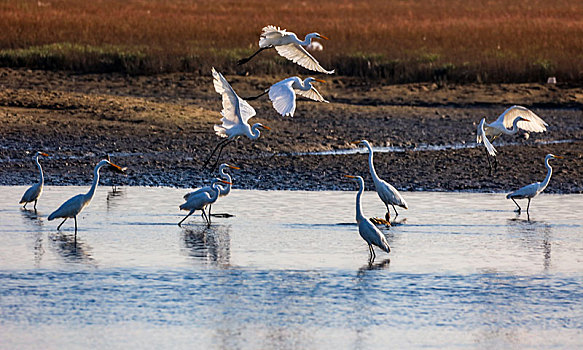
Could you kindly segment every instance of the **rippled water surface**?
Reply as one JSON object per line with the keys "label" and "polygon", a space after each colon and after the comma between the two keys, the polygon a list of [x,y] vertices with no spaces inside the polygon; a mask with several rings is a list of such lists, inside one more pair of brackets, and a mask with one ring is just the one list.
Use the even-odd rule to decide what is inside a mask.
{"label": "rippled water surface", "polygon": [[[79,233],[75,244],[73,222],[64,223],[61,233],[55,230],[60,221],[47,221],[46,216],[72,195],[87,191],[86,187],[46,187],[36,213],[22,210],[17,203],[26,187],[0,187],[0,335],[0,348],[190,348],[421,348],[550,348],[582,348],[583,340],[583,195],[541,195],[533,200],[529,221],[513,212],[513,203],[500,194],[444,193],[403,193],[412,209],[399,211],[398,224],[385,231],[393,251],[389,255],[378,250],[375,265],[368,265],[368,248],[359,236],[354,221],[355,192],[235,191],[214,205],[213,213],[231,213],[234,217],[213,219],[213,226],[207,229],[199,215],[193,215],[181,229],[175,224],[187,213],[177,210],[185,190],[162,188],[123,188],[117,194],[106,186],[99,188],[92,204],[78,217]],[[374,192],[366,192],[363,203],[366,216],[384,216],[384,207]]]}

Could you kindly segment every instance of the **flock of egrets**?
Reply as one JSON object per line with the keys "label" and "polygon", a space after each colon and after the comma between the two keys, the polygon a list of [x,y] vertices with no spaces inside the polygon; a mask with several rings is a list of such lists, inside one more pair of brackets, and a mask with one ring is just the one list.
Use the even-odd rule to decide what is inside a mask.
{"label": "flock of egrets", "polygon": [[[213,82],[216,92],[222,96],[222,124],[214,126],[215,134],[226,139],[218,143],[205,162],[203,166],[207,166],[218,149],[219,153],[213,167],[217,165],[224,147],[238,137],[245,136],[252,140],[259,138],[261,129],[270,129],[258,122],[250,126],[248,122],[256,113],[252,106],[244,99],[238,96],[229,83],[221,73],[212,68]],[[397,206],[407,209],[408,205],[398,190],[377,175],[373,160],[373,149],[367,139],[352,142],[367,148],[370,173],[377,193],[387,208],[386,220],[378,219],[372,221],[363,215],[361,203],[361,197],[364,191],[364,179],[360,176],[344,175],[358,182],[359,188],[356,198],[356,218],[360,235],[369,246],[371,262],[375,256],[373,245],[389,253],[390,248],[384,235],[374,223],[390,224],[390,204],[398,217]],[[309,33],[302,42],[295,34],[273,26],[263,27],[259,42],[259,50],[248,58],[242,59],[238,63],[243,65],[263,50],[273,48],[282,56],[310,70],[333,75],[334,70],[327,70],[304,48],[312,43],[313,38],[328,39],[317,33]],[[497,120],[489,124],[483,118],[478,125],[477,134],[477,144],[484,143],[491,172],[492,168],[489,156],[496,157],[496,151],[491,141],[504,134],[509,135],[516,134],[519,129],[529,132],[542,132],[546,130],[547,123],[527,108],[519,106],[512,106],[499,116]],[[297,77],[290,77],[273,85],[263,93],[247,100],[255,99],[268,93],[274,108],[280,115],[293,117],[296,107],[296,94],[320,102],[327,102],[311,83],[326,81],[310,77],[303,80]],[[219,171],[221,178],[214,178],[209,185],[184,195],[185,202],[179,208],[190,212],[178,223],[179,227],[194,211],[200,211],[207,224],[211,225],[211,206],[219,198],[229,194],[232,183],[232,177],[224,171],[228,168],[239,169],[226,163],[221,165]],[[112,170],[123,173],[124,169],[105,159],[96,164],[92,186],[86,194],[80,194],[69,199],[48,216],[48,220],[64,218],[57,228],[57,231],[69,217],[75,220],[75,238],[77,233],[77,216],[92,200],[99,181],[99,170],[106,165]],[[552,171],[548,160],[561,157],[550,154],[545,157],[545,165],[548,171],[544,181],[531,184],[507,195],[516,204],[518,213],[522,210],[515,199],[528,199],[527,215],[531,199],[544,190],[549,183]],[[39,182],[27,189],[20,202],[25,208],[28,203],[34,202],[34,210],[43,189],[44,180],[42,168],[38,160],[39,156],[48,156],[48,154],[38,151],[33,158],[39,170],[40,176]]]}

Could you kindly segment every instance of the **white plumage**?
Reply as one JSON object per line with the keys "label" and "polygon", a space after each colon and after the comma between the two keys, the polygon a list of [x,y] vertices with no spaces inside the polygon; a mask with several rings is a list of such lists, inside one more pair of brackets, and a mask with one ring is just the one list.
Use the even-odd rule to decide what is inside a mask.
{"label": "white plumage", "polygon": [[311,77],[307,78],[303,81],[298,77],[290,77],[279,82],[273,85],[269,88],[269,96],[275,110],[283,116],[288,116],[293,117],[296,107],[296,94],[313,100],[319,102],[329,103],[329,101],[325,100],[312,84],[312,82],[320,82],[325,83],[325,81]]}
{"label": "white plumage", "polygon": [[[219,174],[221,179],[217,178],[213,179],[210,186],[208,185],[195,190],[184,195],[183,197],[186,201],[191,195],[195,195],[202,192],[206,192],[211,193],[212,191],[212,183],[217,182],[222,179],[230,183],[232,183],[232,179],[231,175],[225,172],[227,168],[236,169],[241,169],[226,163],[224,163],[219,166]],[[227,196],[230,192],[232,184],[227,184],[226,186],[221,186],[219,183],[219,197]]]}
{"label": "white plumage", "polygon": [[269,48],[274,47],[278,54],[305,68],[310,70],[328,74],[333,74],[335,70],[325,70],[320,64],[304,47],[310,45],[313,38],[328,39],[316,32],[307,35],[303,41],[299,40],[295,33],[287,31],[271,25],[262,28],[262,33],[260,36],[259,45],[260,49],[250,57],[239,61],[239,65],[248,61],[261,51]]}
{"label": "white plumage", "polygon": [[[479,124],[477,130],[477,143],[479,144],[483,142],[489,154],[495,157],[496,151],[490,141],[492,141],[503,134],[512,135],[517,133],[519,129],[531,132],[545,132],[548,124],[533,112],[526,108],[521,106],[515,105],[506,110],[493,122],[489,124],[487,123],[485,118],[482,119]],[[491,136],[491,140],[487,139]]]}
{"label": "white plumage", "polygon": [[544,161],[545,166],[547,169],[547,174],[545,178],[542,182],[537,182],[523,187],[511,193],[506,196],[507,199],[512,199],[517,206],[517,212],[521,213],[521,209],[515,199],[528,199],[527,212],[528,215],[531,198],[532,199],[540,193],[544,191],[548,185],[552,174],[552,168],[549,163],[550,159],[556,158],[557,159],[563,159],[564,157],[560,156],[556,156],[552,154],[547,154]]}
{"label": "white plumage", "polygon": [[36,204],[42,193],[44,184],[44,176],[42,168],[38,160],[39,156],[49,156],[48,154],[43,152],[37,151],[33,159],[36,164],[39,171],[39,181],[26,190],[21,199],[19,204],[24,204],[24,209],[26,209],[26,205],[31,202],[34,202],[34,209],[36,212]]}
{"label": "white plumage", "polygon": [[374,252],[373,244],[389,254],[390,250],[390,247],[383,233],[368,219],[364,215],[362,211],[361,198],[365,187],[363,178],[359,176],[345,175],[343,176],[353,179],[359,183],[359,189],[356,198],[356,220],[358,224],[359,234],[368,244],[370,253],[370,262],[374,261],[376,256]]}
{"label": "white plumage", "polygon": [[74,218],[75,222],[75,238],[77,231],[77,222],[76,217],[83,209],[89,205],[94,195],[99,182],[99,171],[103,166],[108,165],[115,167],[118,171],[122,171],[122,168],[106,160],[101,160],[94,169],[94,177],[92,185],[89,191],[85,194],[80,194],[71,198],[62,204],[59,208],[49,215],[48,220],[50,221],[56,218],[65,218],[57,228],[57,231],[68,218]]}
{"label": "white plumage", "polygon": [[191,215],[197,210],[201,210],[203,216],[210,226],[210,217],[206,217],[204,209],[209,205],[213,204],[218,199],[220,191],[218,182],[221,182],[227,184],[231,184],[231,183],[220,179],[217,181],[212,183],[211,187],[211,191],[201,191],[198,193],[188,196],[185,203],[182,204],[178,207],[182,210],[187,210],[191,211],[178,223],[178,226],[181,226],[182,222]]}
{"label": "white plumage", "polygon": [[369,163],[369,168],[373,181],[375,185],[375,189],[380,198],[386,206],[387,210],[387,220],[389,220],[388,216],[389,212],[389,203],[395,211],[396,217],[399,215],[394,205],[408,209],[408,205],[402,196],[397,189],[387,182],[382,179],[377,175],[373,160],[373,150],[370,144],[367,140],[360,140],[352,142],[353,144],[364,145],[368,149],[369,155],[368,159]]}

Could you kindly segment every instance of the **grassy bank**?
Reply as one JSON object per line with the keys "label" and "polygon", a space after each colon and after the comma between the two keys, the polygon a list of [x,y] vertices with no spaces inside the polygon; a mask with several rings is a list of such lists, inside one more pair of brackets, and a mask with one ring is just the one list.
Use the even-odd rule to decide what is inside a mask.
{"label": "grassy bank", "polygon": [[342,75],[384,79],[390,82],[443,81],[462,82],[544,82],[548,76],[556,76],[559,81],[580,82],[583,78],[583,3],[575,0],[541,1],[494,0],[489,2],[456,0],[412,1],[379,0],[362,2],[321,0],[317,2],[291,1],[283,5],[271,0],[238,2],[219,0],[210,1],[108,0],[86,2],[69,0],[25,1],[10,0],[0,2],[0,62],[2,66],[73,70],[83,72],[120,71],[135,74],[180,71],[207,73],[211,64],[228,73],[251,74],[307,73],[271,52],[262,54],[243,67],[236,67],[235,61],[255,51],[261,27],[270,23],[295,31],[300,36],[315,30],[332,39],[324,42],[324,51],[314,53],[325,67],[334,68]]}

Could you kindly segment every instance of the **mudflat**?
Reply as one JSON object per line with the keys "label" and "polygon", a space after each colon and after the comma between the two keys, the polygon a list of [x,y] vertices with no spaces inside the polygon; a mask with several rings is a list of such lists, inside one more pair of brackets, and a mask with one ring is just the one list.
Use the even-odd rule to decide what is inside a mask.
{"label": "mudflat", "polygon": [[[260,122],[270,127],[255,141],[242,138],[226,147],[220,160],[242,168],[233,172],[234,188],[302,190],[355,190],[354,184],[344,179],[343,174],[364,175],[368,189],[373,189],[366,154],[342,154],[341,150],[356,148],[349,142],[366,138],[374,147],[393,147],[393,152],[376,152],[374,159],[378,175],[401,190],[490,191],[508,191],[545,178],[546,172],[543,162],[546,153],[561,155],[566,159],[552,161],[554,173],[547,191],[558,193],[583,193],[583,87],[561,84],[479,84],[458,85],[428,83],[388,85],[381,81],[332,76],[316,86],[329,103],[321,103],[299,98],[294,118],[278,116],[267,96],[250,102],[257,112],[251,123]],[[38,149],[51,154],[51,158],[41,160],[47,185],[90,184],[94,165],[109,153],[113,162],[129,168],[125,176],[102,171],[103,184],[152,186],[195,187],[207,184],[217,173],[203,167],[203,163],[220,139],[212,129],[220,120],[221,98],[214,90],[211,77],[184,73],[138,76],[115,74],[91,74],[0,68],[0,185],[27,185],[36,181],[38,174],[31,157]],[[498,150],[498,168],[490,175],[484,146],[474,147],[477,125],[484,116],[490,123],[507,108],[516,104],[530,108],[549,124],[547,132],[504,136],[494,142]],[[256,95],[286,76],[228,76],[227,79],[241,97]],[[332,151],[339,153],[314,155],[305,153]]]}

